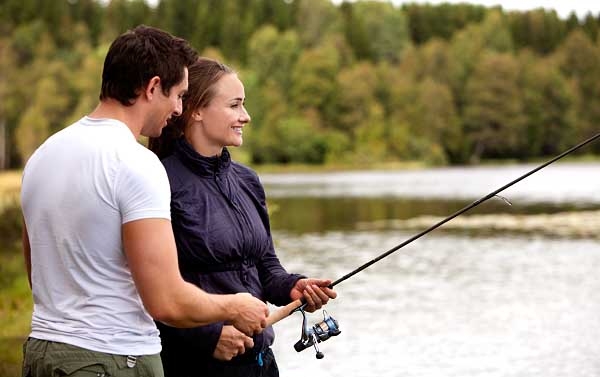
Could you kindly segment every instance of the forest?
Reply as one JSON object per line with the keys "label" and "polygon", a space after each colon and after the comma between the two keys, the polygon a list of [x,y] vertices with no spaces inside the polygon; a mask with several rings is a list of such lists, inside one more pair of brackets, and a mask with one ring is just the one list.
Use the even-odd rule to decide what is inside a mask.
{"label": "forest", "polygon": [[[0,4],[0,169],[20,169],[37,146],[49,136],[91,111],[97,103],[104,56],[112,39],[137,24],[154,25],[189,40],[202,55],[219,59],[237,70],[246,87],[247,109],[253,118],[237,158],[251,164],[345,164],[356,166],[398,161],[419,161],[429,165],[472,164],[487,160],[532,160],[553,155],[597,132],[600,121],[600,14],[563,19],[553,10],[538,9],[522,12],[465,4],[407,4],[400,6],[378,0],[335,3],[324,0],[160,0],[154,7],[141,0],[56,0],[3,0]],[[600,153],[600,144],[587,149],[587,153]]]}

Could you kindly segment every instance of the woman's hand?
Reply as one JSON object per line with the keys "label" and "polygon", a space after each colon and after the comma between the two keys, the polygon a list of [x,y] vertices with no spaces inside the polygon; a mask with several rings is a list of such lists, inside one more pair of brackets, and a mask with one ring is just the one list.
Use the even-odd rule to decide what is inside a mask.
{"label": "woman's hand", "polygon": [[254,346],[253,339],[238,330],[234,326],[228,325],[224,325],[219,339],[214,352],[213,353],[213,357],[219,360],[228,361],[234,357],[245,353],[246,349],[250,349]]}
{"label": "woman's hand", "polygon": [[327,304],[329,299],[334,299],[337,297],[337,293],[332,289],[327,287],[332,283],[330,279],[323,279],[305,278],[297,281],[290,293],[291,300],[295,300],[304,298],[307,304],[304,311],[313,312],[318,309]]}

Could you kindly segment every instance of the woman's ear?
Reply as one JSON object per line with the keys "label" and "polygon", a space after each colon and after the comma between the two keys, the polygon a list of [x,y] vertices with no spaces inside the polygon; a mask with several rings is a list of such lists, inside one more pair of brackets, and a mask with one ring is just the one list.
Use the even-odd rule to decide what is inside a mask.
{"label": "woman's ear", "polygon": [[192,117],[193,120],[198,122],[203,120],[203,115],[201,110],[199,109],[198,109],[193,112]]}

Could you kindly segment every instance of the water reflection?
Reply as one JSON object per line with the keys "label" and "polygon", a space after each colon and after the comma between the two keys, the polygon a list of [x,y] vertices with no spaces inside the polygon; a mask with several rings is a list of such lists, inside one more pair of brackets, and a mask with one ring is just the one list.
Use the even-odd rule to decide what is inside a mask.
{"label": "water reflection", "polygon": [[[596,376],[600,371],[599,351],[600,321],[597,314],[600,309],[600,250],[596,242],[588,240],[549,240],[533,236],[514,238],[474,238],[457,235],[436,235],[418,241],[339,285],[337,289],[340,295],[327,309],[339,321],[342,334],[320,345],[326,357],[317,361],[311,348],[297,354],[292,347],[300,336],[300,315],[286,319],[275,325],[278,336],[275,346],[283,376],[303,374],[325,376],[533,376]],[[279,255],[288,269],[316,276],[340,277],[384,250],[391,248],[398,238],[406,238],[410,235],[387,232],[331,232],[324,234],[297,235],[277,233]],[[313,313],[310,321],[315,324],[322,318]]]}
{"label": "water reflection", "polygon": [[[460,200],[420,199],[389,197],[378,198],[372,197],[337,197],[325,198],[309,196],[294,196],[269,198],[269,204],[271,211],[272,227],[276,229],[302,233],[335,230],[349,230],[356,229],[357,224],[364,222],[375,222],[385,220],[404,220],[426,215],[445,217],[468,205],[471,201]],[[570,203],[520,203],[509,206],[499,199],[494,198],[468,211],[467,215],[500,213],[511,214],[518,214],[553,213],[576,210],[600,208],[600,204],[591,203],[574,205]]]}
{"label": "water reflection", "polygon": [[[547,237],[537,233],[515,235],[507,232],[446,231],[438,229],[337,286],[340,297],[326,308],[339,321],[342,334],[319,345],[326,359],[316,361],[312,348],[297,354],[292,345],[299,339],[301,319],[299,313],[276,324],[277,338],[275,346],[282,376],[313,375],[328,377],[341,376],[510,377],[514,376],[577,377],[600,375],[600,320],[598,316],[600,309],[600,248],[596,239]],[[435,169],[409,172],[359,172],[328,174],[278,175],[262,176],[273,212],[272,225],[279,256],[287,270],[336,279],[414,235],[411,231],[375,226],[366,231],[362,224],[417,218],[422,215],[447,216],[531,169],[534,165],[500,167]],[[545,169],[503,193],[515,205],[509,206],[499,200],[490,200],[467,214],[542,214],[600,207],[600,164],[559,164]],[[311,324],[321,321],[320,313],[310,315]]]}
{"label": "water reflection", "polygon": [[[468,201],[480,198],[524,174],[537,166],[532,164],[473,167],[456,167],[407,171],[387,171],[345,172],[314,174],[262,174],[261,179],[265,184],[270,197],[310,196],[319,197],[396,197],[430,199],[463,200]],[[523,204],[532,202],[581,204],[600,203],[600,163],[555,163],[532,175],[501,193],[512,201]]]}

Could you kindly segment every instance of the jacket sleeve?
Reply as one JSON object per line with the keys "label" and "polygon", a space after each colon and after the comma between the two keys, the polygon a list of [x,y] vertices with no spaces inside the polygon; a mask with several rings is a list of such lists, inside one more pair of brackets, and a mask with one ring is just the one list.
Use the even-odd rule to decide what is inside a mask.
{"label": "jacket sleeve", "polygon": [[263,285],[263,290],[266,300],[271,303],[278,306],[284,306],[291,302],[290,292],[298,280],[306,277],[299,274],[290,274],[284,269],[274,251],[271,240],[269,244],[268,249],[258,265],[259,276]]}
{"label": "jacket sleeve", "polygon": [[209,325],[192,328],[176,328],[157,322],[157,327],[159,328],[163,349],[169,348],[174,355],[181,354],[190,354],[204,359],[211,358],[213,354],[221,334],[224,323],[220,322],[214,323]]}
{"label": "jacket sleeve", "polygon": [[266,202],[266,197],[264,189],[257,176],[254,172],[249,169],[245,173],[245,188],[253,199],[269,238],[268,245],[265,245],[265,252],[257,265],[260,279],[263,286],[263,290],[266,300],[271,303],[278,306],[286,305],[291,302],[290,292],[297,281],[305,276],[298,274],[291,274],[287,272],[280,262],[275,252],[270,227],[270,222]]}

